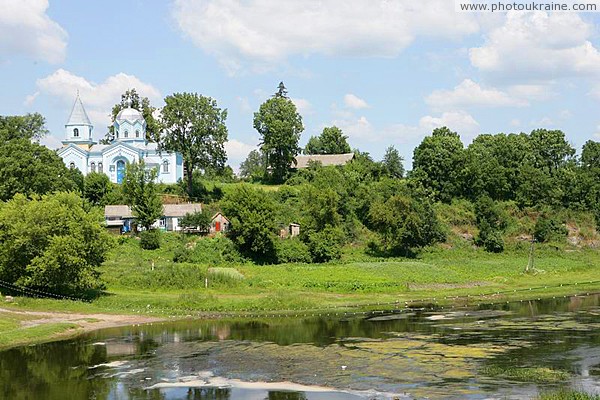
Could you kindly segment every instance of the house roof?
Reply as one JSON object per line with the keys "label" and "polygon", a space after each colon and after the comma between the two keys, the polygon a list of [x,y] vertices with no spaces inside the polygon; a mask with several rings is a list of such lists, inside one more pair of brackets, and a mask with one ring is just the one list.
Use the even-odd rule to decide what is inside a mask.
{"label": "house roof", "polygon": [[[202,212],[201,204],[197,203],[190,203],[188,204],[167,204],[163,205],[163,216],[168,217],[182,217],[189,213]],[[130,207],[126,205],[107,205],[104,212],[105,218],[134,218]]]}
{"label": "house roof", "polygon": [[331,166],[344,165],[350,161],[354,158],[354,153],[345,153],[343,154],[338,154],[316,155],[300,155],[296,156],[296,165],[292,164],[292,168],[302,169],[303,168],[307,168],[310,161],[320,162],[322,166]]}
{"label": "house roof", "polygon": [[200,203],[190,203],[188,204],[166,204],[163,206],[164,210],[163,213],[165,217],[182,217],[189,213],[191,214],[197,212],[202,212],[202,208]]}
{"label": "house roof", "polygon": [[217,212],[216,215],[215,213],[211,219],[211,221],[214,221],[220,214],[226,221],[230,222],[228,218],[224,216],[221,212]]}

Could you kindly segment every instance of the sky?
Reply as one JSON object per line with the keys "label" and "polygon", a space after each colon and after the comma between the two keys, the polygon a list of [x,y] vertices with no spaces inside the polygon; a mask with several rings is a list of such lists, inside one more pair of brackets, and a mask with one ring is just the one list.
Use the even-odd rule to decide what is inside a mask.
{"label": "sky", "polygon": [[134,88],[159,108],[165,96],[179,92],[194,92],[215,98],[220,107],[228,109],[229,140],[226,146],[230,164],[235,170],[248,154],[261,140],[252,125],[253,113],[277,90],[278,82],[283,81],[306,126],[299,144],[303,145],[326,126],[338,125],[349,138],[350,145],[380,160],[388,146],[393,145],[405,159],[406,168],[410,168],[414,148],[436,127],[446,126],[459,133],[466,146],[478,133],[527,132],[537,128],[562,129],[578,151],[587,140],[600,140],[600,13],[544,12],[456,13],[454,0],[173,0],[82,1],[78,0],[0,0],[0,115],[15,115],[38,112],[44,116],[50,133],[42,142],[51,148],[59,148],[77,90],[94,125],[94,139],[103,138],[110,122],[109,111],[127,89]]}

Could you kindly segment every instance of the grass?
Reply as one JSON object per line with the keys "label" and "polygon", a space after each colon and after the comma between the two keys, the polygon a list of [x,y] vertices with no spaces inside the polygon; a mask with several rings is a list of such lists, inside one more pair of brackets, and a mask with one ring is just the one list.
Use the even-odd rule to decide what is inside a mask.
{"label": "grass", "polygon": [[494,366],[492,367],[487,367],[482,370],[482,374],[492,377],[522,382],[551,383],[561,382],[569,379],[571,375],[567,372],[543,367],[500,367]]}
{"label": "grass", "polygon": [[537,400],[600,400],[600,395],[589,394],[585,392],[573,390],[559,390],[561,391],[544,393],[538,396]]}
{"label": "grass", "polygon": [[9,313],[0,313],[0,348],[22,344],[37,343],[50,340],[66,333],[72,329],[74,334],[79,325],[72,323],[55,323],[43,324],[27,327],[22,325],[23,322],[36,319],[33,317]]}

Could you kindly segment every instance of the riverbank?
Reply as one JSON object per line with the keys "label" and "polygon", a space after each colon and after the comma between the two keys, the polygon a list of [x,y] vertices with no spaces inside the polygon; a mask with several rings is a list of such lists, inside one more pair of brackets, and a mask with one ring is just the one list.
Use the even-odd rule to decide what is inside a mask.
{"label": "riverbank", "polygon": [[143,315],[125,315],[90,313],[45,312],[7,308],[0,308],[0,349],[11,347],[64,339],[72,337],[95,330],[107,328],[157,322],[164,319]]}

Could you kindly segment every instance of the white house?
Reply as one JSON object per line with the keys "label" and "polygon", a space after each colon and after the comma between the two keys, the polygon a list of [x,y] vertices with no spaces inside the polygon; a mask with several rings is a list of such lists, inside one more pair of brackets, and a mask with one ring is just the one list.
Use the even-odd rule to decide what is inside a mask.
{"label": "white house", "polygon": [[[167,204],[163,205],[163,216],[154,223],[153,227],[168,231],[179,231],[183,228],[179,224],[179,220],[187,214],[192,214],[198,212],[202,212],[202,206],[198,203],[188,203],[186,204]],[[135,218],[130,207],[126,205],[106,205],[104,213],[106,226],[117,231],[128,232],[132,230],[132,224]]]}
{"label": "white house", "polygon": [[106,174],[113,183],[121,183],[124,175],[126,163],[137,162],[143,159],[147,168],[158,168],[158,181],[164,183],[175,183],[183,177],[183,160],[180,153],[159,152],[157,144],[146,140],[146,123],[140,111],[129,107],[121,110],[117,116],[114,124],[115,136],[111,144],[105,145],[94,143],[92,135],[93,127],[78,94],[69,119],[65,126],[65,138],[62,142],[64,146],[58,152],[67,166],[71,168],[77,168],[85,175],[91,172],[98,172]]}

